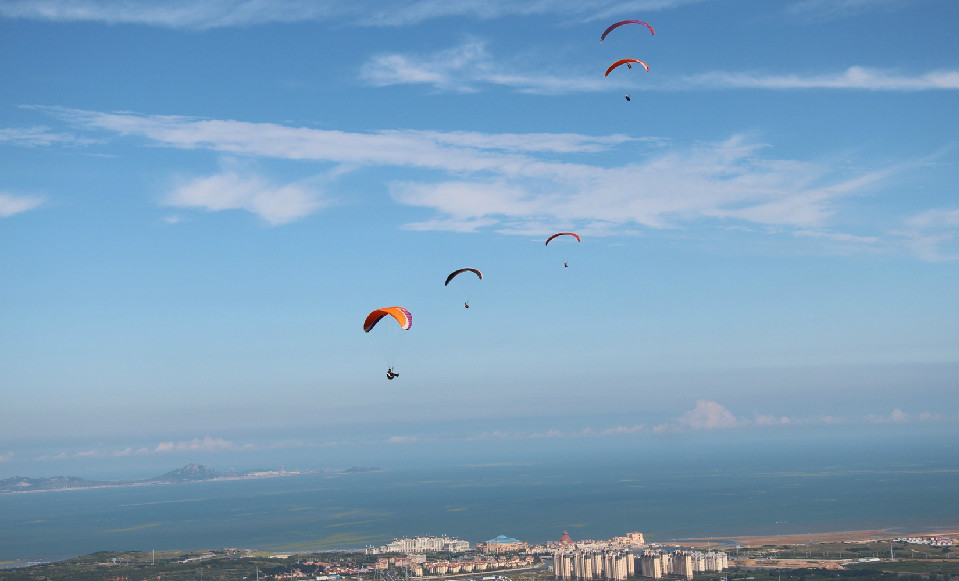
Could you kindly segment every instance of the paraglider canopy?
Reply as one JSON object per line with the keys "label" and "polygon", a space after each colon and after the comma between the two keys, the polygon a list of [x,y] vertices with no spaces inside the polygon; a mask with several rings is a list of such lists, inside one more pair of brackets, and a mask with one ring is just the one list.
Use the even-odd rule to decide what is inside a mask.
{"label": "paraglider canopy", "polygon": [[644,62],[639,59],[622,59],[617,61],[611,65],[606,71],[604,76],[608,77],[611,71],[620,66],[626,64],[631,68],[630,63],[637,63],[643,66],[648,73],[649,71],[649,66]]}
{"label": "paraglider canopy", "polygon": [[602,35],[600,42],[602,42],[609,33],[613,30],[623,25],[628,24],[641,24],[648,28],[651,34],[656,34],[654,30],[650,25],[643,21],[637,20],[625,20],[613,24],[606,29]]}
{"label": "paraglider canopy", "polygon": [[395,319],[403,330],[410,330],[412,323],[412,316],[409,310],[402,307],[393,306],[374,310],[366,317],[363,328],[366,333],[370,332],[377,323],[385,317],[389,316]]}
{"label": "paraglider canopy", "polygon": [[448,286],[451,280],[461,273],[469,271],[475,273],[479,279],[483,279],[483,275],[482,272],[475,268],[463,268],[455,271],[449,274],[445,281],[444,286]]}
{"label": "paraglider canopy", "polygon": [[548,237],[545,244],[548,245],[550,241],[560,236],[571,236],[575,238],[578,242],[582,241],[579,235],[575,233],[571,232],[561,232],[552,235]]}

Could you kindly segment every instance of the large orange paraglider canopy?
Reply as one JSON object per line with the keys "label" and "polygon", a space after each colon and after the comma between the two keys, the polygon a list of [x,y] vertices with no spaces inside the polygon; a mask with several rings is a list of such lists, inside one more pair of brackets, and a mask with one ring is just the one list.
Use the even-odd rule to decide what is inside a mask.
{"label": "large orange paraglider canopy", "polygon": [[363,326],[364,331],[369,332],[382,319],[387,316],[393,317],[403,330],[410,330],[412,323],[412,316],[409,310],[402,307],[393,306],[374,310],[367,316]]}

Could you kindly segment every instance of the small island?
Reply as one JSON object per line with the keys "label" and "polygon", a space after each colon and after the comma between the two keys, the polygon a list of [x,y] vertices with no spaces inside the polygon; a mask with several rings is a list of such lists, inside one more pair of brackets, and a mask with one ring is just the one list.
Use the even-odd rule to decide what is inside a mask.
{"label": "small island", "polygon": [[380,472],[382,468],[354,466],[346,469],[311,471],[261,470],[238,471],[232,470],[228,473],[223,473],[207,466],[191,462],[182,467],[151,478],[139,480],[105,481],[89,480],[73,476],[59,476],[43,478],[36,478],[17,476],[0,480],[0,494],[10,493],[40,492],[110,487],[168,484],[209,481],[285,477],[305,474],[326,473],[330,475],[369,472]]}

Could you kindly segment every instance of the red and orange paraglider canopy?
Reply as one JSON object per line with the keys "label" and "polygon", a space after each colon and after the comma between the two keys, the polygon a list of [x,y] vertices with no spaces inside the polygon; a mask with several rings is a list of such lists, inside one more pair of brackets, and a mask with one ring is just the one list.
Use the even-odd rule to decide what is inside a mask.
{"label": "red and orange paraglider canopy", "polygon": [[394,318],[403,330],[410,330],[412,323],[412,316],[409,310],[402,307],[393,306],[373,310],[366,318],[363,326],[364,332],[370,332],[379,321],[385,317],[390,316]]}

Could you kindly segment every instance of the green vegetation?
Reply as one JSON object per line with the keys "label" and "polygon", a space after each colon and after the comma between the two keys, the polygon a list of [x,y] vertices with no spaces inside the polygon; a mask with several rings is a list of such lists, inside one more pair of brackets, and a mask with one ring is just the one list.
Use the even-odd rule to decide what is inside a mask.
{"label": "green vegetation", "polygon": [[885,541],[876,541],[872,542],[837,542],[797,544],[793,545],[764,545],[760,547],[742,547],[716,546],[711,549],[725,551],[732,557],[748,557],[757,558],[766,557],[784,559],[817,559],[854,560],[873,557],[885,559],[890,558],[890,548],[895,559],[909,561],[931,559],[943,559],[954,560],[959,559],[959,547],[937,547]]}
{"label": "green vegetation", "polygon": [[[226,550],[204,552],[157,552],[154,565],[152,552],[101,552],[63,561],[14,569],[0,569],[0,581],[42,580],[47,581],[132,581],[160,579],[164,581],[231,580],[256,579],[258,568],[261,579],[298,568],[305,572],[317,572],[315,566],[301,566],[302,561],[310,560],[309,556],[298,555],[285,558],[254,556],[251,552]],[[330,559],[328,555],[316,556],[319,560]]]}
{"label": "green vegetation", "polygon": [[840,571],[821,569],[779,569],[759,570],[732,568],[720,574],[715,572],[698,574],[694,577],[694,581],[719,580],[738,581],[742,580],[759,581],[834,581],[838,579],[847,579],[851,581],[860,580],[884,579],[906,581],[913,579],[924,579],[925,577],[887,573],[875,570]]}

